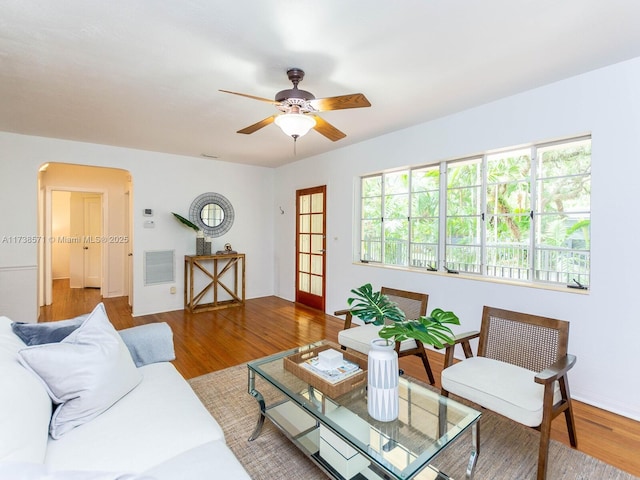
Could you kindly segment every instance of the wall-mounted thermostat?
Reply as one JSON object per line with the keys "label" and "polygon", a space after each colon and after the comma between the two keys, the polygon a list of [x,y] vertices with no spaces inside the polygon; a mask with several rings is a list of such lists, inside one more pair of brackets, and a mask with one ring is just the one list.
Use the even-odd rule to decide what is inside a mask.
{"label": "wall-mounted thermostat", "polygon": [[143,211],[143,215],[149,217],[153,216],[153,210],[149,208],[145,208]]}

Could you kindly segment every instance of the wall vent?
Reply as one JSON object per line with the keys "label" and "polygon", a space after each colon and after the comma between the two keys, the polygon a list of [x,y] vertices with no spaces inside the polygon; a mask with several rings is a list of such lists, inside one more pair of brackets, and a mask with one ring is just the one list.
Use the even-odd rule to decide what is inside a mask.
{"label": "wall vent", "polygon": [[168,283],[173,283],[175,280],[175,254],[174,250],[165,250],[161,251],[146,251],[144,257],[144,286]]}

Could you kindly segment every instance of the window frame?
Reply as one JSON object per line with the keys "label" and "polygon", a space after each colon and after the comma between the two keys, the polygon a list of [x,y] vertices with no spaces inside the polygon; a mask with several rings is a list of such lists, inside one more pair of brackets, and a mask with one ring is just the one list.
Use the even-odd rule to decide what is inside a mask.
{"label": "window frame", "polygon": [[[590,134],[490,151],[480,154],[389,170],[361,176],[359,184],[359,194],[360,204],[357,215],[360,219],[357,240],[354,244],[354,262],[370,263],[386,267],[402,268],[412,270],[445,272],[532,285],[563,286],[588,290],[591,274],[591,249],[587,238],[584,248],[578,248],[547,245],[539,242],[541,238],[540,223],[545,216],[560,215],[546,210],[550,203],[542,204],[539,192],[541,183],[554,177],[539,177],[540,151],[552,151],[554,147],[567,146],[568,151],[575,143],[578,149],[582,142],[589,142],[588,161],[586,170],[578,173],[565,171],[556,178],[561,180],[572,177],[583,177],[583,184],[588,185],[588,209],[567,212],[566,217],[585,217],[575,223],[585,222],[589,235],[591,227],[591,192],[592,138]],[[417,244],[425,252],[430,243],[413,241],[414,219],[428,218],[413,211],[414,191],[413,187],[414,173],[419,170],[438,171],[439,177],[437,231],[438,244],[430,248],[435,250],[435,267],[429,262],[417,261],[413,251],[418,251]],[[389,263],[385,234],[387,196],[385,191],[386,179],[390,175],[407,175],[406,197],[407,211],[406,237],[401,241],[405,246],[401,259],[395,256],[395,263]],[[489,219],[525,217],[531,217],[526,221],[521,218],[520,222],[528,223],[526,247],[520,252],[515,251],[515,266],[495,264],[488,265],[489,234],[487,230]],[[451,218],[467,217],[478,218],[479,245],[474,244],[467,246],[478,249],[477,260],[472,271],[453,264],[448,254],[453,244],[449,234],[449,222]],[[364,230],[364,202],[364,198],[363,181],[379,177],[380,196],[379,258],[361,258],[366,243],[371,243],[372,239],[367,239]],[[529,212],[520,214],[509,212],[502,215],[488,212],[488,194],[492,186],[523,183]],[[488,163],[491,157],[513,154],[515,159],[518,152],[528,157],[528,174],[501,182],[488,182]],[[456,188],[461,190],[479,188],[477,211],[470,215],[450,215],[450,191]],[[571,271],[555,271],[555,279],[549,280],[554,271],[546,271],[547,279],[541,279],[545,271],[539,269],[536,262],[543,257],[543,250],[547,250],[550,258],[557,255],[574,259],[575,265],[584,270],[576,274],[580,280],[570,280]],[[451,188],[449,184],[450,169],[466,162],[477,162],[480,172],[476,176],[480,183],[466,186],[462,184]],[[518,274],[496,275],[498,269],[515,270]],[[522,263],[522,255],[527,255],[526,264]],[[436,190],[429,190],[429,195]]]}

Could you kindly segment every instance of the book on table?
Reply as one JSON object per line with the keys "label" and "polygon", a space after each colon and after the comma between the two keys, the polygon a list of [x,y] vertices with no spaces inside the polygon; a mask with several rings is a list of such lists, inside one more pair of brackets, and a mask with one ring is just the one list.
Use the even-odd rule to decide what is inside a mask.
{"label": "book on table", "polygon": [[361,371],[362,370],[358,364],[345,359],[344,358],[340,366],[330,369],[325,369],[320,366],[320,362],[318,357],[313,357],[299,364],[304,368],[332,384],[334,384],[347,378]]}

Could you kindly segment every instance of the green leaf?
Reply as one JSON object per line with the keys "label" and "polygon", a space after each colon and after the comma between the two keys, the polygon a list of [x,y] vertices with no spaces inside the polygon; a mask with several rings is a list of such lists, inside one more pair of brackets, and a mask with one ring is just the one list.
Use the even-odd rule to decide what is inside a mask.
{"label": "green leaf", "polygon": [[385,295],[379,292],[374,292],[371,284],[366,284],[357,289],[350,290],[356,296],[347,299],[352,314],[367,323],[372,323],[375,325],[383,325],[386,319],[396,322],[404,320],[405,316],[404,312],[393,302]]}
{"label": "green leaf", "polygon": [[437,308],[432,311],[431,316],[424,316],[414,320],[403,320],[390,325],[384,326],[379,333],[379,337],[388,339],[392,338],[396,341],[403,341],[410,338],[420,341],[425,344],[434,346],[438,348],[443,348],[445,344],[453,342],[453,331],[446,325],[460,325],[459,318],[452,312]]}
{"label": "green leaf", "polygon": [[176,218],[178,220],[183,224],[190,228],[194,229],[197,232],[201,229],[195,224],[186,218],[176,213],[171,212]]}

